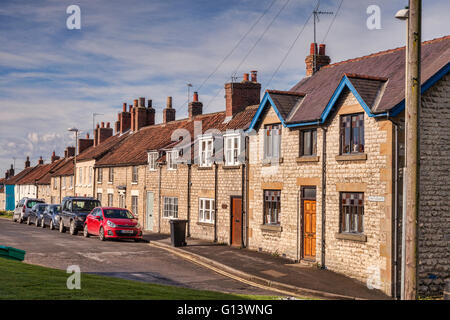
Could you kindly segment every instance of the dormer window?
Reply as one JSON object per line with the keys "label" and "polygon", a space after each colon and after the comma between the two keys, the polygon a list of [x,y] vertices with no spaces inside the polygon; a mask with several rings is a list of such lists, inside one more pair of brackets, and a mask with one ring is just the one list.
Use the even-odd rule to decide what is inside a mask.
{"label": "dormer window", "polygon": [[156,162],[158,158],[158,152],[149,152],[148,155],[148,165],[149,171],[153,171],[156,170]]}
{"label": "dormer window", "polygon": [[205,137],[199,138],[199,166],[206,167],[208,167],[212,165],[213,148],[213,137],[209,136],[211,137]]}

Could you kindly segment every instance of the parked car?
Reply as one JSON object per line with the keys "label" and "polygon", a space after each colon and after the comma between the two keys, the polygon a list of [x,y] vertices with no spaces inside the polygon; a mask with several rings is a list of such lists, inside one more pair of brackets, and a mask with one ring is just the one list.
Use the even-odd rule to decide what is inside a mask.
{"label": "parked car", "polygon": [[25,197],[19,201],[14,211],[13,218],[14,222],[18,221],[20,223],[25,222],[23,221],[27,220],[33,206],[38,203],[45,203],[44,201],[40,199],[28,198]]}
{"label": "parked car", "polygon": [[55,230],[53,229],[59,228],[59,224],[61,209],[61,205],[57,204],[48,204],[43,214],[43,219],[41,219],[41,227],[44,228],[48,225],[50,229],[51,230]]}
{"label": "parked car", "polygon": [[91,235],[98,235],[100,240],[103,241],[107,239],[134,239],[136,242],[142,240],[142,230],[140,225],[135,216],[131,212],[124,208],[104,207],[100,207],[94,209],[87,217],[84,227],[84,236],[88,237]]}
{"label": "parked car", "polygon": [[62,233],[66,231],[66,228],[70,228],[69,229],[70,234],[75,235],[80,231],[83,231],[86,218],[89,213],[95,208],[101,206],[100,202],[96,199],[91,197],[69,197],[64,199],[64,203],[62,207],[59,222],[59,231]]}
{"label": "parked car", "polygon": [[47,204],[43,203],[37,203],[32,207],[27,220],[27,224],[29,225],[33,223],[37,226],[41,225],[40,224],[41,219],[43,218],[43,214],[47,206]]}

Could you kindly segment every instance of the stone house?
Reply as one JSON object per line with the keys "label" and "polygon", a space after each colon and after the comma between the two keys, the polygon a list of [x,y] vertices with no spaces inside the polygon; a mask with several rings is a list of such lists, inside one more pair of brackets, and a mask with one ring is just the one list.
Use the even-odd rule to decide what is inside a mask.
{"label": "stone house", "polygon": [[50,176],[50,203],[54,204],[57,203],[61,203],[63,198],[67,196],[74,196],[74,159],[75,147],[67,147],[64,158],[60,162],[59,166],[55,168],[49,172]]}
{"label": "stone house", "polygon": [[[280,255],[296,261],[306,261],[357,279],[392,296],[399,296],[401,274],[402,170],[404,163],[404,47],[328,65],[330,59],[325,54],[325,45],[320,45],[317,59],[310,58],[317,50],[312,43],[311,55],[307,57],[307,76],[289,91],[266,91],[250,127],[249,149],[248,232],[248,248]],[[448,129],[450,123],[449,82],[450,36],[425,42],[422,47],[422,103],[420,128],[421,174],[418,257],[418,275],[419,293],[423,295],[437,294],[442,291],[445,279],[450,277],[449,232],[448,188],[444,172],[449,172]],[[314,59],[317,64],[315,68],[310,65]]]}

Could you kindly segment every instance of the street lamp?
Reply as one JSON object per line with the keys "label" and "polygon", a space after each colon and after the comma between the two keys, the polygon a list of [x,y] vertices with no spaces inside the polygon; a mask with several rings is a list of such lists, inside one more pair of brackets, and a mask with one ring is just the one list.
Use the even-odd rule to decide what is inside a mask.
{"label": "street lamp", "polygon": [[74,196],[76,196],[76,190],[75,192],[76,186],[76,159],[78,147],[78,134],[79,130],[77,128],[73,127],[68,129],[69,132],[75,132],[75,147],[74,164],[74,182],[73,186],[74,192],[73,190]]}

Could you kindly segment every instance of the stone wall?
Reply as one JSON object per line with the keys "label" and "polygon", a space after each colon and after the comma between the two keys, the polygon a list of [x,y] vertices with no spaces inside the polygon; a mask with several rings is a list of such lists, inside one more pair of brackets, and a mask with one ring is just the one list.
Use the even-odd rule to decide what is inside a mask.
{"label": "stone wall", "polygon": [[418,295],[441,295],[445,285],[444,281],[450,277],[450,189],[448,179],[450,167],[450,76],[448,74],[431,88],[423,94],[420,115],[420,171],[418,233]]}

